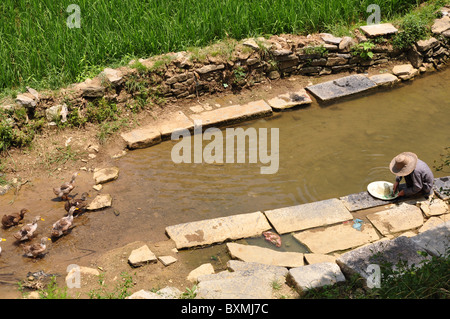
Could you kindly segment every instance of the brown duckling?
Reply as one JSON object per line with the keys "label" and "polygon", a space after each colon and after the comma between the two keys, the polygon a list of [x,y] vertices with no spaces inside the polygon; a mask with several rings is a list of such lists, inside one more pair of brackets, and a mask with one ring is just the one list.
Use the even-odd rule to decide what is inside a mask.
{"label": "brown duckling", "polygon": [[70,182],[67,182],[63,183],[60,187],[54,188],[53,189],[54,194],[63,200],[67,200],[68,198],[69,193],[74,189],[74,184],[76,176],[77,178],[78,172],[74,172],[72,176]]}
{"label": "brown duckling", "polygon": [[13,226],[18,225],[21,220],[23,219],[25,214],[30,212],[26,209],[20,209],[22,210],[18,213],[13,213],[8,215],[4,215],[2,219],[2,225],[6,228]]}
{"label": "brown duckling", "polygon": [[51,235],[53,237],[59,237],[65,234],[72,225],[73,223],[73,214],[78,208],[74,206],[70,207],[69,212],[67,216],[62,218],[53,224]]}
{"label": "brown duckling", "polygon": [[37,222],[40,220],[45,221],[39,216],[38,216],[33,219],[32,223],[26,225],[21,228],[21,230],[20,230],[13,235],[17,240],[22,241],[29,239],[32,237],[37,228]]}
{"label": "brown duckling", "polygon": [[23,249],[26,256],[29,257],[35,258],[42,254],[46,251],[46,244],[47,240],[51,240],[49,239],[51,238],[43,237],[38,245],[38,243],[37,243],[29,245],[24,245],[22,244],[21,246]]}
{"label": "brown duckling", "polygon": [[65,209],[68,213],[70,209],[70,208],[74,206],[74,207],[78,208],[78,213],[83,213],[87,205],[87,203],[86,201],[89,195],[87,192],[83,192],[81,196],[81,198],[76,198],[65,202]]}

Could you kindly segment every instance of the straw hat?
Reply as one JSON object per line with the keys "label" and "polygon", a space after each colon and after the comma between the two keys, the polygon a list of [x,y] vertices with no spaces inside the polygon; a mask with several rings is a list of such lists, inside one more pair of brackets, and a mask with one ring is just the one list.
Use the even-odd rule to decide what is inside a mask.
{"label": "straw hat", "polygon": [[389,166],[391,172],[397,176],[404,176],[408,175],[415,169],[417,162],[418,158],[417,155],[411,152],[403,152],[396,156],[391,162]]}

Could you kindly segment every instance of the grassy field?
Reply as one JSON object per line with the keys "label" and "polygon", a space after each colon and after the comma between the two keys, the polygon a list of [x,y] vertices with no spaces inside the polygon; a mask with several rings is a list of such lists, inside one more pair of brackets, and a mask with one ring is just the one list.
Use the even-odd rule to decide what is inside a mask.
{"label": "grassy field", "polygon": [[[81,81],[97,73],[106,66],[116,66],[127,62],[133,57],[146,57],[167,52],[184,50],[189,47],[203,46],[228,36],[237,39],[258,35],[286,33],[308,33],[318,31],[333,31],[335,26],[348,26],[366,20],[370,13],[366,12],[368,5],[373,3],[380,5],[382,21],[404,13],[420,4],[419,0],[228,0],[132,0],[122,1],[100,0],[65,0],[61,1],[43,0],[3,0],[0,5],[0,94],[7,89],[19,89],[27,85],[37,88],[57,88],[65,84]],[[66,10],[74,2],[80,9],[80,28],[69,28],[66,21],[75,12]]]}

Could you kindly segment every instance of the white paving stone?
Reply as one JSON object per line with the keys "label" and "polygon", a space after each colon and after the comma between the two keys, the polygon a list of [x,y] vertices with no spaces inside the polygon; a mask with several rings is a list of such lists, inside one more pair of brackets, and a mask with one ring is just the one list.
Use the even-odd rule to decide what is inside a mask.
{"label": "white paving stone", "polygon": [[297,289],[304,290],[321,287],[327,285],[332,285],[338,282],[345,281],[345,277],[336,263],[324,262],[326,263],[318,263],[295,268],[290,269],[288,277]]}

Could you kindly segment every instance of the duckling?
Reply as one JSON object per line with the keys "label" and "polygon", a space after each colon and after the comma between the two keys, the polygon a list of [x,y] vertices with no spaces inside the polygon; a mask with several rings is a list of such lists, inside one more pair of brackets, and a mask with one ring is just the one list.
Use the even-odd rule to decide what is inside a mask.
{"label": "duckling", "polygon": [[46,246],[46,241],[51,239],[47,237],[43,237],[38,245],[37,243],[30,245],[21,245],[24,251],[26,256],[29,257],[35,258],[44,253],[47,247]]}
{"label": "duckling", "polygon": [[57,188],[53,188],[53,190],[56,196],[60,197],[63,200],[67,200],[68,198],[69,193],[74,189],[74,184],[76,176],[77,178],[78,172],[74,172],[72,176],[70,182],[66,182],[61,185],[61,186]]}
{"label": "duckling", "polygon": [[65,202],[65,208],[68,213],[70,209],[70,208],[74,206],[77,207],[79,212],[78,213],[84,212],[85,209],[87,205],[86,200],[89,195],[87,192],[83,192],[80,199],[75,199],[69,200]]}
{"label": "duckling", "polygon": [[59,237],[65,234],[71,226],[73,223],[73,214],[78,208],[74,206],[70,207],[70,208],[67,216],[62,218],[53,224],[52,230],[51,233],[51,237]]}
{"label": "duckling", "polygon": [[39,216],[38,216],[34,218],[31,224],[28,224],[22,227],[21,230],[20,230],[14,234],[13,235],[17,240],[22,241],[29,239],[32,237],[37,228],[37,222],[40,220],[45,221]]}
{"label": "duckling", "polygon": [[[2,238],[0,238],[0,243],[2,241],[6,241],[6,239]],[[1,246],[0,249],[0,255],[2,251],[2,250]]]}
{"label": "duckling", "polygon": [[24,217],[25,213],[29,213],[30,212],[26,209],[20,209],[22,210],[18,213],[13,213],[8,215],[4,215],[2,219],[2,225],[6,228],[17,225]]}

